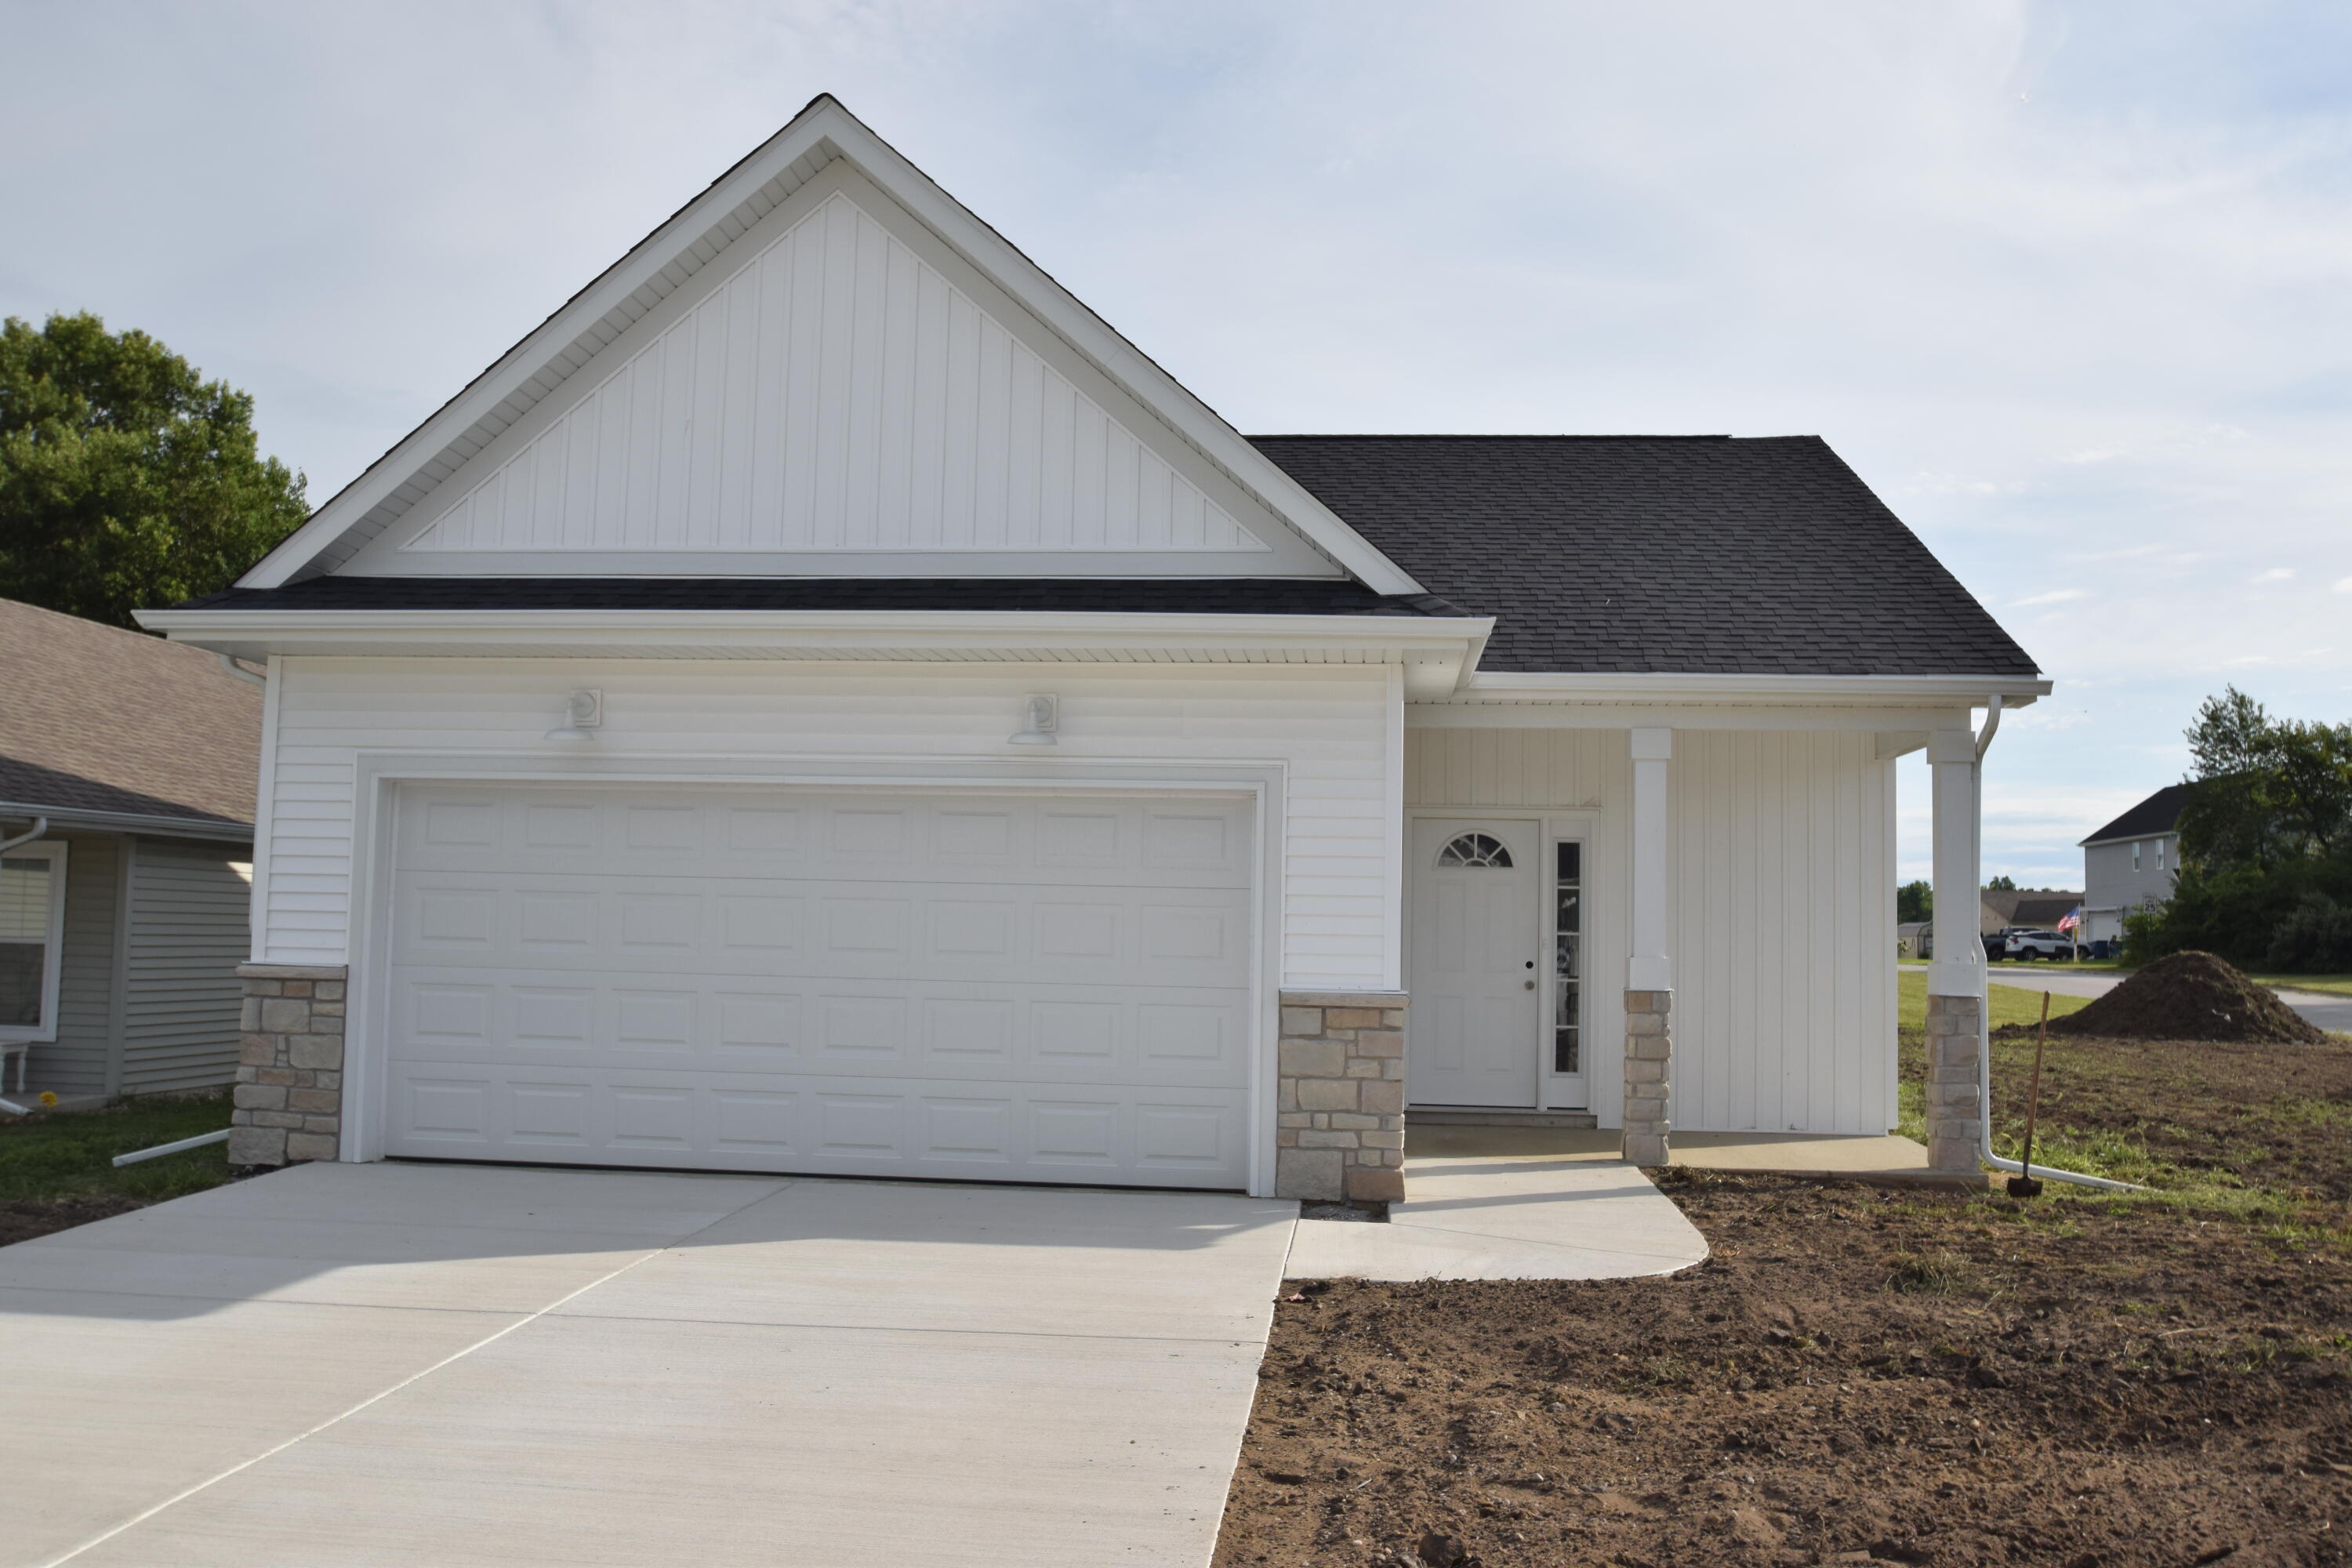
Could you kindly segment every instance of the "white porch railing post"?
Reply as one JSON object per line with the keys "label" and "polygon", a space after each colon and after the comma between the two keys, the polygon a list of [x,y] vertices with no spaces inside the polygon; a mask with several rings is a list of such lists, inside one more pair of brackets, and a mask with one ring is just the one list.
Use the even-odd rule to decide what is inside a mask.
{"label": "white porch railing post", "polygon": [[1928,971],[1927,1119],[1931,1169],[1975,1173],[1984,1110],[1980,1092],[1980,1030],[1987,977],[1981,942],[1976,736],[1965,727],[1931,731],[1927,754],[1933,785],[1933,958]]}

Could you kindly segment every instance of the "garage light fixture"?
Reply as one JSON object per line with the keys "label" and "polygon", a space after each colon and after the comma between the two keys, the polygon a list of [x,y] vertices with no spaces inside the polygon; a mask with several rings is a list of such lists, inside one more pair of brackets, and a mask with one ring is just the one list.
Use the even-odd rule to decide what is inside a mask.
{"label": "garage light fixture", "polygon": [[573,691],[568,699],[564,723],[545,732],[544,739],[556,742],[573,742],[590,741],[602,723],[602,689],[582,689]]}
{"label": "garage light fixture", "polygon": [[1058,721],[1058,696],[1040,694],[1026,698],[1025,716],[1026,727],[1008,738],[1010,744],[1029,746],[1050,746],[1057,743]]}

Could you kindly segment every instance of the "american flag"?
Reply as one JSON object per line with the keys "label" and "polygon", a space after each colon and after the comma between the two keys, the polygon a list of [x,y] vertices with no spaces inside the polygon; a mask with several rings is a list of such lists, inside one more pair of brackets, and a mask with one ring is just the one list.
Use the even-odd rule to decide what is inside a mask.
{"label": "american flag", "polygon": [[2082,907],[2078,906],[2058,921],[2055,928],[2059,932],[2068,932],[2079,929],[2081,922]]}

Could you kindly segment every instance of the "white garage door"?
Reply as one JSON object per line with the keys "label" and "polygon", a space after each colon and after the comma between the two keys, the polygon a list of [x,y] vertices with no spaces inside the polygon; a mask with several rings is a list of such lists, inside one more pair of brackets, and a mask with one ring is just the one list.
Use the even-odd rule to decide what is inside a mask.
{"label": "white garage door", "polygon": [[502,786],[404,790],[396,835],[388,1022],[387,1153],[602,1164],[1232,1187],[1244,1186],[1251,959],[1251,805],[1236,800]]}

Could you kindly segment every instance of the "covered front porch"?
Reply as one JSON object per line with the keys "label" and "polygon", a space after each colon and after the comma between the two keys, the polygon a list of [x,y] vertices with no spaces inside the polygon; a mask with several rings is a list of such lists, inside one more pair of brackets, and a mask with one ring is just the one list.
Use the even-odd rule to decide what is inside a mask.
{"label": "covered front porch", "polygon": [[1954,937],[1931,984],[1930,1145],[1894,1136],[1897,1108],[1895,923],[1896,758],[1926,748],[1936,783],[1937,908],[1973,910],[1979,819],[1977,770],[1995,723],[1977,731],[1969,708],[2032,699],[1941,678],[1521,677],[1506,689],[1483,674],[1471,695],[1407,705],[1403,809],[1404,970],[1412,1022],[1405,1093],[1409,1155],[1441,1152],[1917,1179],[1976,1172],[1980,964],[1974,943]]}

